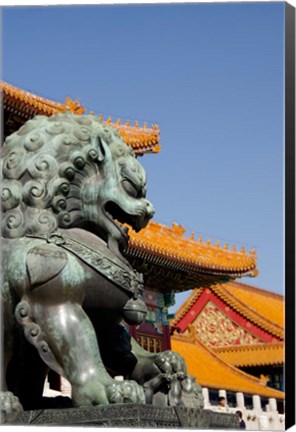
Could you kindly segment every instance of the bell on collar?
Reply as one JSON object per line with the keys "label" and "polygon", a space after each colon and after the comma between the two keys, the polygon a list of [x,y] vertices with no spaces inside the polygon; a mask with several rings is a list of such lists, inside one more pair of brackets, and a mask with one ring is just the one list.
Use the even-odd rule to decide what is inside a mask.
{"label": "bell on collar", "polygon": [[137,325],[141,324],[144,320],[146,316],[147,312],[147,308],[144,302],[144,301],[139,298],[135,299],[131,297],[126,303],[123,309],[123,317],[126,323],[132,325]]}

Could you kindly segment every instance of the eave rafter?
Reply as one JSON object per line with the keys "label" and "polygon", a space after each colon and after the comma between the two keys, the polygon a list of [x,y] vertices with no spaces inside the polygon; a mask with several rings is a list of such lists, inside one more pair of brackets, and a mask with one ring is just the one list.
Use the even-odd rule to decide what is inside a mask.
{"label": "eave rafter", "polygon": [[185,229],[174,223],[172,227],[165,226],[155,222],[150,222],[146,228],[139,233],[129,230],[130,238],[129,245],[124,254],[131,260],[152,265],[155,270],[156,266],[174,271],[183,275],[183,286],[175,286],[174,291],[182,291],[211,284],[223,283],[236,278],[249,275],[254,277],[257,273],[256,266],[256,257],[253,250],[249,254],[244,251],[229,250],[223,247],[217,245],[212,245],[209,241],[205,242],[199,239],[195,240],[192,235],[189,238],[184,236]]}

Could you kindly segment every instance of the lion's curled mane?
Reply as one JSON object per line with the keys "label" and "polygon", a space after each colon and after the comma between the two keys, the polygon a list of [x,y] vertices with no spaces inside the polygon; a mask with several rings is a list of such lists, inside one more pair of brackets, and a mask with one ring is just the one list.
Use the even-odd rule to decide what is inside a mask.
{"label": "lion's curled mane", "polygon": [[99,160],[105,156],[101,154],[99,143],[100,138],[106,143],[111,151],[113,160],[127,155],[134,157],[133,151],[125,144],[117,130],[103,124],[98,117],[91,115],[81,117],[67,112],[49,118],[45,116],[37,116],[6,139],[2,152],[2,208],[3,212],[2,223],[2,237],[13,239],[29,234],[40,234],[52,232],[59,227],[68,228],[77,225],[83,217],[81,205],[81,187],[86,180],[99,172]]}

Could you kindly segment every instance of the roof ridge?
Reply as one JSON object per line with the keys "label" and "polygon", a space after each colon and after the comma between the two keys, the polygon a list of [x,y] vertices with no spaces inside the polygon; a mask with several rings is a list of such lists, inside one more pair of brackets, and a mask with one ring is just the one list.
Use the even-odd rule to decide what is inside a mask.
{"label": "roof ridge", "polygon": [[[251,253],[244,253],[231,250],[228,251],[220,247],[182,236],[186,229],[174,223],[172,227],[155,222],[150,222],[145,230],[138,234],[130,231],[130,244],[127,249],[128,251],[133,244],[143,248],[150,241],[149,249],[165,257],[169,258],[185,265],[187,271],[193,272],[195,271],[207,273],[209,272],[213,275],[223,277],[227,279],[241,276],[256,272],[256,257]],[[180,242],[178,248],[173,248],[172,244],[176,242]],[[170,242],[163,241],[164,237],[170,237]],[[145,237],[147,241],[144,246],[142,241]],[[158,243],[159,236],[162,240],[161,244]],[[150,237],[154,235],[155,237],[152,242]],[[164,235],[169,233],[169,236]]]}
{"label": "roof ridge", "polygon": [[[266,330],[262,325],[255,321],[254,316],[257,317],[264,322],[269,328],[269,331],[276,336],[277,336],[281,333],[280,337],[283,338],[283,327],[273,322],[265,317],[257,311],[251,308],[234,295],[227,289],[226,284],[220,284],[212,286],[212,287],[216,294],[219,295],[216,291],[223,290],[226,295],[228,299],[224,299],[229,305],[233,307],[232,303],[228,297],[231,296],[234,301],[242,310],[246,312],[247,318],[254,322],[258,326]],[[270,330],[271,326],[272,330]]]}
{"label": "roof ridge", "polygon": [[55,108],[59,109],[60,108],[65,108],[66,110],[66,105],[59,102],[53,101],[49,99],[35,94],[25,90],[19,88],[9,83],[0,80],[0,88],[5,91],[10,91],[16,93],[14,94],[19,94],[29,98],[32,98],[49,106]]}
{"label": "roof ridge", "polygon": [[238,285],[239,287],[248,291],[252,291],[254,292],[261,293],[270,297],[277,298],[280,300],[284,300],[285,298],[286,297],[282,294],[278,293],[265,289],[255,286],[244,283],[237,281],[231,281],[233,282],[229,282],[233,285]]}
{"label": "roof ridge", "polygon": [[[52,100],[15,86],[0,79],[0,87],[4,92],[11,93],[16,97],[21,95],[30,100],[25,102],[29,103],[31,98],[35,100],[33,101],[39,102],[51,108],[68,111],[74,111],[78,109],[83,110],[85,113],[85,108],[76,101],[73,101],[70,97],[66,97],[65,102],[63,103]],[[132,126],[130,120],[127,120],[122,124],[120,117],[113,121],[111,116],[107,116],[106,120],[103,119],[103,114],[98,115],[98,116],[102,122],[111,125],[116,128],[124,132],[125,131],[130,134],[133,133],[137,134],[141,133],[145,135],[149,135],[153,131],[154,135],[158,136],[160,132],[157,124],[152,124],[151,127],[147,127],[147,122],[143,122],[143,126],[139,125],[139,121],[135,120]]]}
{"label": "roof ridge", "polygon": [[228,250],[228,253],[233,253],[236,255],[246,255],[252,257],[256,257],[254,250],[253,248],[248,252],[246,252],[244,246],[240,251],[236,249],[235,244],[232,249],[228,249],[228,242],[224,246],[220,246],[220,241],[218,241],[214,244],[211,243],[211,239],[204,241],[201,234],[197,240],[195,237],[195,232],[191,232],[190,236],[184,235],[187,231],[184,226],[176,222],[177,221],[172,222],[172,226],[166,225],[155,221],[151,221],[150,224],[163,228],[168,231],[173,235],[187,242],[197,245],[199,244],[204,246],[205,245],[209,246],[212,249]]}
{"label": "roof ridge", "polygon": [[[87,110],[77,100],[73,100],[67,96],[64,103],[57,102],[34,94],[19,88],[13,85],[0,80],[0,88],[3,93],[3,104],[6,110],[13,108],[13,111],[17,107],[22,114],[22,118],[27,120],[38,114],[46,115],[48,116],[65,112],[71,112],[78,115],[84,114]],[[147,153],[158,153],[161,148],[159,144],[160,138],[160,131],[157,124],[153,124],[148,129],[146,121],[141,127],[136,120],[132,126],[129,120],[122,124],[120,118],[113,122],[110,116],[104,121],[102,114],[98,116],[104,124],[109,125],[118,130],[123,140],[134,150],[135,154],[140,155]],[[95,115],[91,112],[86,115]]]}
{"label": "roof ridge", "polygon": [[234,366],[239,368],[248,366],[271,365],[283,365],[285,361],[285,356],[284,343],[279,344],[269,343],[264,344],[250,345],[241,346],[243,347],[235,349],[233,345],[229,350],[226,346],[225,349],[214,349],[215,352],[224,360],[228,363]]}
{"label": "roof ridge", "polygon": [[262,350],[268,350],[272,348],[280,348],[284,347],[284,342],[276,342],[274,343],[264,343],[254,344],[236,345],[232,345],[221,347],[212,347],[213,351],[219,353],[229,352],[238,351]]}
{"label": "roof ridge", "polygon": [[197,288],[193,290],[192,291],[192,292],[185,301],[176,312],[175,317],[171,320],[170,321],[171,325],[176,325],[184,316],[190,309],[201,294],[203,290],[202,288]]}

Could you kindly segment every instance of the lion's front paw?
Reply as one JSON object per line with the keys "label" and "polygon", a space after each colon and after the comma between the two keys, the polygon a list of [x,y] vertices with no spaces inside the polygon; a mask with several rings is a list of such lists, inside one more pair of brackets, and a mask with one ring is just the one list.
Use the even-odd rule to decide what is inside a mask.
{"label": "lion's front paw", "polygon": [[17,417],[23,410],[22,406],[20,403],[18,398],[11,392],[6,391],[8,392],[0,392],[1,417],[1,423],[10,423],[14,421]]}
{"label": "lion's front paw", "polygon": [[123,381],[121,382],[115,382],[106,388],[106,392],[109,403],[126,403],[145,404],[145,396],[143,388],[138,384],[134,381]]}

